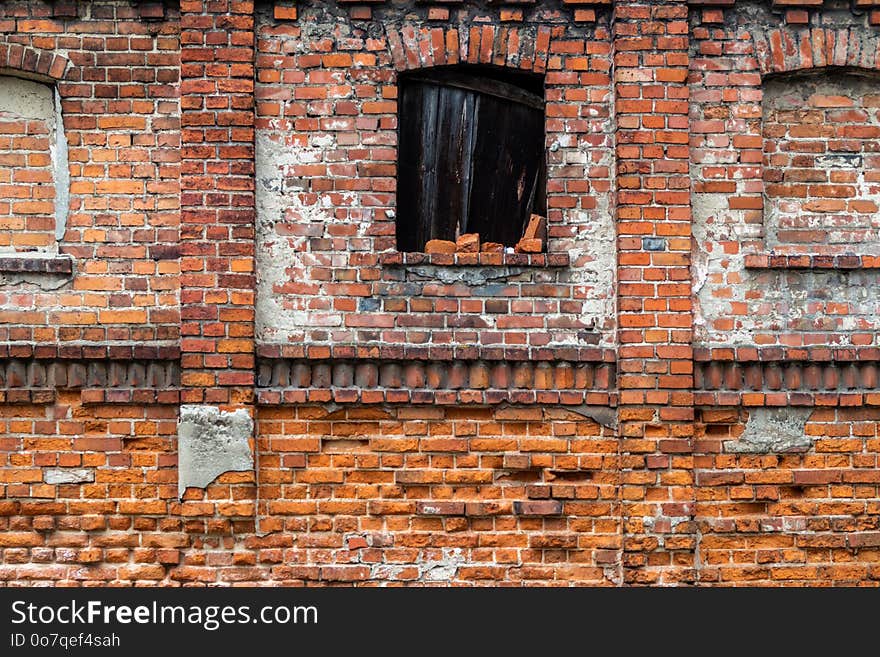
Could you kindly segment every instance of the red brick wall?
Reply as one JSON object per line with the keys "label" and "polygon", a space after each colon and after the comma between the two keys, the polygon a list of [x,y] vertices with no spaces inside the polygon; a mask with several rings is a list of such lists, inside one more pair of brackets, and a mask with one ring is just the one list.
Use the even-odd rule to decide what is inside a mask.
{"label": "red brick wall", "polygon": [[450,580],[466,584],[493,583],[566,585],[573,582],[605,586],[616,582],[618,538],[617,443],[612,431],[574,411],[544,406],[512,406],[503,408],[400,405],[395,407],[366,407],[334,410],[316,406],[261,410],[259,417],[259,529],[271,535],[256,543],[272,579],[341,582],[393,582],[434,584]]}
{"label": "red brick wall", "polygon": [[[875,72],[880,7],[854,12],[848,3],[744,3],[727,0],[352,3],[108,2],[7,2],[0,5],[0,71],[55,86],[60,96],[69,154],[70,211],[61,240],[47,223],[40,254],[0,253],[0,584],[587,585],[877,585],[880,539],[877,244],[873,236],[874,159],[875,102],[864,81]],[[479,258],[398,254],[394,242],[398,73],[456,60],[537,71],[545,76],[549,239],[547,255]],[[249,446],[254,463],[178,493],[189,475],[178,456],[216,434]],[[255,420],[253,434],[228,428],[242,412]],[[841,200],[847,205],[812,215],[806,204]],[[848,160],[800,160],[819,155],[859,154]],[[29,190],[52,197],[46,184]]]}
{"label": "red brick wall", "polygon": [[700,582],[729,584],[739,582],[755,585],[798,584],[851,586],[876,581],[878,574],[877,559],[880,554],[880,524],[878,520],[878,425],[879,409],[809,408],[804,432],[813,444],[781,453],[726,454],[725,443],[740,438],[749,412],[737,409],[703,409],[695,446],[694,466],[696,481],[696,521],[700,535]]}

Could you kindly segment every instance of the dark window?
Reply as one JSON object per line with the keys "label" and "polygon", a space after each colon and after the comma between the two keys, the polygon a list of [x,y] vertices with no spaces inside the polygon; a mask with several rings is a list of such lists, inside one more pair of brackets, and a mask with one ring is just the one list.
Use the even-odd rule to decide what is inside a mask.
{"label": "dark window", "polygon": [[531,213],[545,214],[545,184],[543,79],[539,75],[507,71],[490,67],[466,66],[462,67],[443,67],[401,75],[399,87],[399,146],[397,212],[397,248],[401,251],[421,251],[430,239],[455,240],[459,234],[479,233],[482,242],[497,242],[511,247],[518,242]]}

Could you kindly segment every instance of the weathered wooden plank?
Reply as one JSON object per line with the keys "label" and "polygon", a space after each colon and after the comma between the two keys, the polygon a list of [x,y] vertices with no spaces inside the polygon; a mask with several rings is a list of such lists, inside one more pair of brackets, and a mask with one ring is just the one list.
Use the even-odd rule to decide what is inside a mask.
{"label": "weathered wooden plank", "polygon": [[451,71],[443,71],[433,75],[421,74],[411,75],[410,80],[417,80],[425,84],[436,85],[447,87],[455,87],[487,95],[494,96],[508,101],[526,105],[543,111],[545,105],[543,98],[520,87],[503,81],[486,77],[474,76]]}
{"label": "weathered wooden plank", "polygon": [[[447,72],[434,79],[426,78],[424,73],[401,81],[400,109],[397,237],[399,251],[420,251],[430,239],[455,240],[460,233],[479,232],[483,240],[515,245],[534,207],[543,203],[544,116],[543,101],[537,108],[534,94],[522,89],[517,93],[507,93],[515,86],[500,80]],[[520,102],[526,96],[531,102]]]}

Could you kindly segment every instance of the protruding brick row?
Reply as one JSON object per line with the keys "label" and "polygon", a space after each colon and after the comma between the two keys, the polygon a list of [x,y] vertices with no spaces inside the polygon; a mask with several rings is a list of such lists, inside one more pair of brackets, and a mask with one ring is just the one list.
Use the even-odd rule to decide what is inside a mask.
{"label": "protruding brick row", "polygon": [[257,385],[262,388],[285,389],[308,388],[356,388],[363,389],[380,388],[417,390],[430,389],[442,390],[447,389],[518,389],[554,391],[577,390],[607,391],[617,387],[614,364],[536,361],[516,364],[511,377],[511,363],[478,360],[470,361],[386,361],[377,359],[369,363],[360,363],[355,360],[312,361],[292,360],[273,361],[261,360],[258,370]]}
{"label": "protruding brick row", "polygon": [[715,390],[736,391],[745,390],[758,391],[769,390],[773,391],[784,390],[788,392],[819,391],[833,392],[874,390],[878,385],[876,357],[874,360],[834,361],[817,362],[808,360],[800,361],[785,360],[748,363],[728,361],[705,361],[697,363],[694,385],[697,390]]}
{"label": "protruding brick row", "polygon": [[[594,347],[539,347],[463,345],[459,346],[435,345],[430,346],[412,345],[382,345],[372,346],[336,345],[302,345],[262,343],[257,346],[257,356],[264,360],[286,359],[315,361],[328,359],[381,361],[389,360],[450,361],[456,360],[465,361],[481,360],[506,363],[510,366],[522,362],[561,361],[576,363],[613,363],[616,359],[614,349]],[[29,355],[32,351],[28,351],[19,355]]]}
{"label": "protruding brick row", "polygon": [[180,378],[178,361],[86,360],[45,360],[1,359],[0,364],[0,388],[48,388],[77,389],[89,387],[96,388],[150,388],[161,389],[178,387]]}

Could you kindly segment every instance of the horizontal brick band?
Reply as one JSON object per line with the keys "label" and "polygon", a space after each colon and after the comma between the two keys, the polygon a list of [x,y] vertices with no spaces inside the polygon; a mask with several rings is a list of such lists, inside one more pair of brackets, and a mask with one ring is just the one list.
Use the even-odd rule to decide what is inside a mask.
{"label": "horizontal brick band", "polygon": [[178,345],[109,344],[47,344],[13,343],[0,343],[0,358],[17,358],[47,360],[106,360],[177,360],[181,357]]}
{"label": "horizontal brick band", "polygon": [[384,389],[364,390],[356,388],[307,388],[294,389],[261,389],[257,391],[257,404],[265,406],[292,405],[311,403],[367,404],[494,405],[504,403],[530,405],[534,404],[545,405],[617,407],[618,401],[617,393],[570,390],[564,391],[504,390],[475,390],[471,389],[451,390],[430,390]]}
{"label": "horizontal brick band", "polygon": [[714,361],[701,364],[695,368],[695,385],[697,389],[713,390],[792,391],[831,391],[872,390],[880,388],[880,366],[875,362],[851,362],[843,364],[834,362],[803,362],[795,361],[742,363]]}
{"label": "horizontal brick band", "polygon": [[16,389],[40,390],[44,389],[119,388],[148,388],[160,390],[170,389],[179,386],[180,373],[177,361],[103,361],[99,360],[83,361],[53,361],[10,359],[0,362],[0,386],[9,392]]}
{"label": "horizontal brick band", "polygon": [[880,393],[876,392],[865,393],[855,392],[726,392],[695,391],[694,396],[695,406],[702,407],[724,406],[767,407],[807,406],[814,407],[845,407],[880,406]]}
{"label": "horizontal brick band", "polygon": [[282,360],[260,362],[258,370],[258,386],[279,389],[298,389],[354,388],[362,390],[384,389],[431,390],[505,390],[512,389],[535,390],[610,390],[615,384],[615,366],[609,363],[533,362],[524,361],[512,364],[503,361],[429,362],[407,360],[398,361],[361,362],[337,360],[331,361]]}
{"label": "horizontal brick band", "polygon": [[56,398],[56,393],[55,389],[37,388],[28,389],[26,388],[0,390],[0,403],[11,404],[53,404]]}
{"label": "horizontal brick band", "polygon": [[745,256],[745,267],[755,269],[809,269],[832,270],[871,269],[880,269],[880,256],[867,255],[825,254],[788,254],[784,255],[766,254],[752,254]]}
{"label": "horizontal brick band", "polygon": [[83,404],[122,403],[139,404],[178,404],[180,400],[180,389],[172,388],[160,388],[149,387],[145,388],[128,388],[114,389],[92,388],[82,389],[81,400]]}
{"label": "horizontal brick band", "polygon": [[880,361],[880,348],[874,347],[841,347],[837,348],[825,346],[805,347],[732,347],[694,348],[693,359],[698,362],[717,361],[739,361],[743,362],[760,361],[770,362],[777,361],[816,361],[820,362],[837,361],[847,362],[852,361]]}
{"label": "horizontal brick band", "polygon": [[23,255],[0,255],[0,273],[45,274],[73,274],[73,260],[70,256],[53,254],[45,255]]}
{"label": "horizontal brick band", "polygon": [[463,253],[441,254],[391,252],[380,254],[380,264],[387,266],[400,265],[423,265],[427,264],[446,266],[514,266],[537,267],[566,267],[570,265],[570,258],[568,253],[529,254],[505,253]]}
{"label": "horizontal brick band", "polygon": [[443,345],[423,346],[381,345],[299,345],[263,344],[257,346],[257,356],[266,359],[278,358],[315,360],[338,359],[365,359],[450,361],[454,360],[467,361],[476,360],[499,361],[545,361],[600,362],[613,363],[617,359],[613,350],[591,347],[576,348],[572,347],[553,348],[527,347],[447,346]]}

